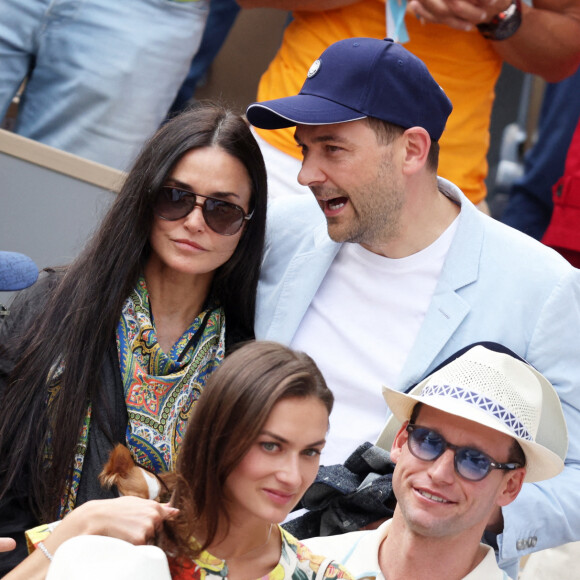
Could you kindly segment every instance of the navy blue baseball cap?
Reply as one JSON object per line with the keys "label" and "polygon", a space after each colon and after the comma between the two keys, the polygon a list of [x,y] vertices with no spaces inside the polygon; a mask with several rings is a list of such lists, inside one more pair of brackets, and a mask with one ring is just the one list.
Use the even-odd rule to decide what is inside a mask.
{"label": "navy blue baseball cap", "polygon": [[251,124],[261,129],[278,129],[298,125],[321,125],[347,122],[370,117],[380,119],[407,128],[416,126],[423,127],[434,141],[439,141],[448,117],[452,110],[452,104],[442,89],[432,77],[424,63],[402,46],[391,39],[351,38],[334,43],[314,62],[298,95],[256,103],[249,106],[245,114]]}
{"label": "navy blue baseball cap", "polygon": [[38,268],[31,258],[23,254],[15,252],[0,251],[0,291],[14,291],[23,289],[28,287],[35,283],[38,277]]}

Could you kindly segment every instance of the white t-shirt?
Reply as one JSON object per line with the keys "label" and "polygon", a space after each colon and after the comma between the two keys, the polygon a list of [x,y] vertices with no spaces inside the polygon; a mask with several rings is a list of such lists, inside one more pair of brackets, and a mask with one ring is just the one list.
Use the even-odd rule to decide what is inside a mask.
{"label": "white t-shirt", "polygon": [[398,259],[392,259],[370,252],[358,244],[346,243],[340,249],[307,311],[291,343],[292,348],[306,352],[316,361],[335,397],[330,429],[321,463],[327,465],[341,463],[364,441],[374,442],[382,429],[387,415],[387,407],[381,392],[382,385],[398,388],[398,378],[426,314],[457,225],[456,219],[438,239],[425,249],[410,256]]}

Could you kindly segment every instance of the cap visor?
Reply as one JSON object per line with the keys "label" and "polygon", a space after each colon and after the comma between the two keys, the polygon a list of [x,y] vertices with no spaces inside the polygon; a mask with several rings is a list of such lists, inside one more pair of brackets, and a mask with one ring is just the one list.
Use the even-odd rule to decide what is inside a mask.
{"label": "cap visor", "polygon": [[290,127],[298,124],[311,125],[321,125],[347,122],[365,118],[364,114],[329,100],[313,95],[300,94],[294,96],[251,104],[245,114],[249,122],[256,127],[270,130]]}

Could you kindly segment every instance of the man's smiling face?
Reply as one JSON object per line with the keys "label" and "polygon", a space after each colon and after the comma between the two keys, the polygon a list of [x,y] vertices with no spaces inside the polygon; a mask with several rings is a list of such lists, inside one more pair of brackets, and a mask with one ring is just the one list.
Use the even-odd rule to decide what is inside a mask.
{"label": "man's smiling face", "polygon": [[[481,481],[468,481],[457,474],[454,465],[454,452],[449,448],[435,461],[424,461],[412,455],[408,447],[408,434],[403,428],[398,434],[391,451],[391,458],[396,464],[393,476],[393,489],[408,529],[421,536],[454,538],[464,542],[466,533],[472,532],[479,538],[491,514],[500,506],[509,503],[506,491],[510,489],[510,479],[517,477],[514,472],[493,470]],[[508,462],[513,439],[509,436],[471,421],[441,411],[428,406],[423,405],[414,424],[435,430],[446,440],[455,445],[477,448],[500,462]]]}

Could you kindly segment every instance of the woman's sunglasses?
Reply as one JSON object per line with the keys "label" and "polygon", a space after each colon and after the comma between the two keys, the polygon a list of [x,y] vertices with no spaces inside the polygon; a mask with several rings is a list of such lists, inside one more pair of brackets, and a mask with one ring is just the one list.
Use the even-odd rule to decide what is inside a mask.
{"label": "woman's sunglasses", "polygon": [[[253,215],[253,211],[248,214],[238,205],[216,198],[198,194],[171,186],[164,186],[160,190],[153,206],[154,213],[163,219],[170,221],[175,221],[186,217],[198,204],[202,209],[202,215],[208,227],[218,234],[228,236],[236,234],[241,228],[244,222],[250,220]],[[197,197],[202,198],[202,203],[198,202]]]}
{"label": "woman's sunglasses", "polygon": [[408,447],[412,455],[424,461],[433,461],[440,457],[448,448],[454,451],[454,463],[455,471],[463,478],[470,481],[479,481],[485,478],[492,469],[513,470],[523,466],[518,463],[500,463],[495,461],[489,456],[476,448],[455,446],[447,442],[437,431],[412,424],[408,424],[406,428],[408,434]]}

